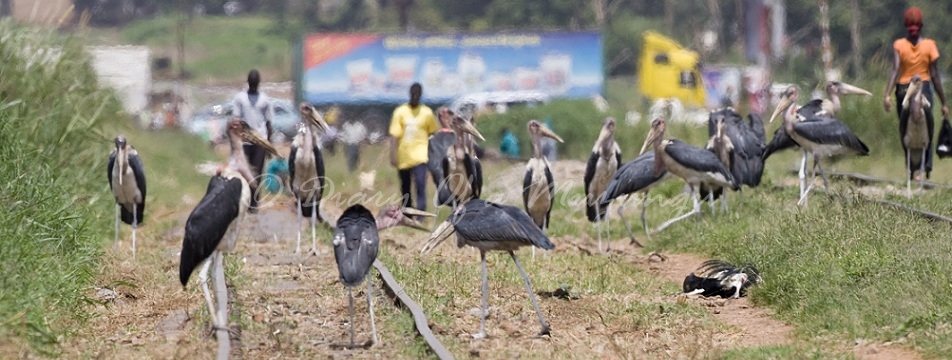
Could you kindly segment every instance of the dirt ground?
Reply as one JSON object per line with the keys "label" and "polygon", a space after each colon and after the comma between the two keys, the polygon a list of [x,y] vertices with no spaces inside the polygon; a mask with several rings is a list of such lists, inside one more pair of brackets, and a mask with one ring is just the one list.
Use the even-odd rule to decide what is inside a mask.
{"label": "dirt ground", "polygon": [[[371,347],[348,350],[342,346],[348,341],[350,324],[346,289],[337,281],[337,269],[329,243],[319,239],[316,254],[293,254],[297,233],[291,224],[297,222],[291,198],[269,203],[243,225],[237,253],[226,255],[226,274],[242,274],[237,280],[229,280],[233,358],[262,359],[284,358],[297,359],[354,357],[359,358],[412,358],[407,349],[416,346],[414,335],[400,332],[401,310],[382,290],[380,279],[373,278],[374,304],[379,343]],[[557,335],[535,338],[538,325],[521,284],[503,285],[491,282],[489,339],[473,341],[467,335],[478,328],[478,318],[471,312],[478,307],[478,298],[459,299],[453,306],[457,316],[448,324],[431,322],[435,332],[457,357],[512,358],[550,358],[556,349],[569,350],[580,358],[695,358],[730,349],[795,343],[794,328],[777,320],[769,309],[753,306],[744,298],[733,300],[638,294],[610,296],[597,301],[624,303],[638,297],[675,304],[684,302],[700,304],[729,329],[719,333],[690,335],[691,324],[657,324],[635,331],[605,320],[594,304],[539,298],[550,323],[560,323]],[[138,260],[132,261],[127,240],[103,267],[99,288],[89,295],[107,304],[96,308],[97,315],[66,348],[68,358],[139,359],[214,359],[216,344],[210,330],[205,304],[194,275],[184,292],[177,276],[184,222],[197,199],[182,198],[186,210],[154,209],[154,224],[169,223],[167,230],[147,229],[140,234]],[[705,260],[689,254],[664,254],[658,257],[618,241],[613,246],[613,254],[620,263],[635,265],[660,281],[678,284]],[[417,260],[419,249],[410,230],[390,230],[382,233],[381,251],[402,259]],[[895,347],[857,341],[852,352],[860,359],[919,359],[919,354]],[[361,344],[371,339],[365,285],[354,290],[356,341]],[[437,252],[439,261],[455,262],[470,269],[479,266],[475,252],[444,245]],[[554,254],[597,254],[592,238],[557,238],[561,245]],[[561,160],[553,171],[559,178],[580,178],[585,164]],[[509,177],[520,176],[523,166],[518,164],[498,177],[503,185]],[[323,212],[335,219],[343,210],[326,205]],[[485,192],[511,196],[506,189],[489,186]],[[310,233],[304,232],[302,250],[310,250]],[[326,237],[330,232],[320,228],[318,236]]]}

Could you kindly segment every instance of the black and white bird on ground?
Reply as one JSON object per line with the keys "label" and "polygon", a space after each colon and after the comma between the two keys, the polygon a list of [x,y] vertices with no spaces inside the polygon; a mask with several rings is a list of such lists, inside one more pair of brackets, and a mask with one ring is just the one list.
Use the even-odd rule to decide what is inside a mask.
{"label": "black and white bird on ground", "polygon": [[652,121],[651,129],[641,149],[642,153],[649,145],[653,146],[655,155],[655,175],[660,174],[661,168],[665,169],[672,174],[682,178],[688,184],[694,206],[692,211],[672,219],[662,224],[655,232],[661,231],[668,226],[696,213],[700,222],[700,205],[698,197],[698,188],[701,183],[706,183],[731,189],[736,192],[740,187],[724,164],[710,151],[689,145],[676,139],[663,139],[666,128],[666,122],[660,117]]}
{"label": "black and white bird on ground", "polygon": [[683,292],[688,295],[717,296],[724,298],[738,298],[746,295],[748,288],[756,284],[760,284],[762,280],[756,268],[749,265],[738,267],[726,262],[718,260],[710,260],[703,263],[697,270],[686,277],[683,283]]}
{"label": "black and white bird on ground", "polygon": [[[396,226],[406,226],[425,231],[430,230],[411,217],[416,216],[434,217],[433,214],[410,208],[402,208],[397,205],[390,205],[382,208],[376,219],[370,211],[360,204],[356,204],[347,208],[337,221],[333,240],[334,252],[341,282],[348,290],[351,328],[350,347],[354,348],[354,309],[353,288],[357,286],[364,281],[378,255],[379,241],[378,231]],[[372,297],[372,282],[367,280],[367,300],[371,323],[372,339],[371,346],[377,343],[377,335],[374,320]]]}
{"label": "black and white bird on ground", "polygon": [[906,154],[907,186],[907,193],[911,195],[911,180],[915,177],[916,169],[919,169],[920,190],[923,188],[923,181],[930,176],[925,167],[927,154],[931,140],[927,124],[926,111],[931,108],[931,104],[922,92],[924,88],[922,78],[918,74],[913,76],[901,105],[903,112],[908,112],[908,122],[903,130],[902,139]]}
{"label": "black and white bird on ground", "polygon": [[[233,252],[237,242],[240,227],[251,201],[251,188],[257,184],[244,153],[242,145],[243,140],[257,145],[276,156],[280,157],[268,141],[242,121],[235,119],[227,123],[227,133],[231,148],[231,152],[228,164],[219,170],[210,180],[205,195],[190,214],[186,222],[179,269],[180,280],[184,288],[194,270],[204,262],[199,277],[219,343],[218,359],[227,358],[230,348],[227,319],[227,291],[225,283],[222,252]],[[214,305],[208,287],[208,273],[210,268],[214,269],[213,281],[218,307]]]}
{"label": "black and white bird on ground", "polygon": [[823,179],[824,187],[828,189],[828,182],[820,164],[820,158],[835,155],[857,154],[863,156],[868,155],[869,149],[846,125],[832,117],[820,113],[811,115],[798,113],[795,105],[799,91],[795,86],[791,86],[786,89],[770,119],[770,123],[782,112],[785,131],[803,150],[799,175],[800,181],[800,198],[797,204],[804,204],[810,191],[813,187],[812,183],[807,187],[806,175],[807,153],[812,153],[814,159],[813,180],[818,170]]}
{"label": "black and white bird on ground", "polygon": [[[616,124],[615,119],[610,117],[605,119],[586,166],[584,177],[584,189],[586,196],[586,216],[590,222],[595,222],[598,239],[598,249],[602,252],[602,238],[601,223],[604,219],[607,223],[609,218],[608,209],[610,201],[603,206],[599,201],[599,197],[605,190],[621,164],[621,151],[614,139],[614,135]],[[609,235],[607,249],[610,250],[610,235]],[[606,225],[606,230],[610,227]]]}
{"label": "black and white bird on ground", "polygon": [[550,329],[543,317],[533,293],[530,280],[513,252],[523,246],[539,247],[544,250],[554,250],[555,246],[527,214],[517,207],[498,204],[479,199],[473,199],[457,208],[449,218],[439,225],[421,251],[423,255],[433,249],[455,232],[457,236],[457,246],[461,248],[467,245],[477,248],[480,252],[482,271],[482,300],[480,324],[480,331],[472,336],[477,339],[486,338],[485,324],[488,305],[487,297],[488,289],[488,279],[486,263],[486,253],[490,251],[503,251],[508,252],[523,277],[531,301],[541,326],[540,336],[550,334]]}
{"label": "black and white bird on ground", "polygon": [[295,254],[301,253],[301,233],[300,224],[303,218],[309,218],[311,224],[312,246],[311,253],[316,255],[316,223],[323,220],[320,215],[320,205],[325,189],[325,165],[319,140],[321,135],[327,131],[328,125],[317,111],[307,103],[302,103],[300,107],[302,122],[298,126],[298,133],[293,139],[288,162],[289,168],[289,177],[291,190],[297,200],[298,232]]}
{"label": "black and white bird on ground", "polygon": [[134,147],[129,145],[124,135],[119,135],[114,139],[115,148],[110,155],[107,167],[107,175],[110,187],[116,201],[115,232],[114,247],[119,245],[119,220],[132,226],[132,246],[133,260],[136,255],[136,229],[143,221],[147,191],[145,174],[142,161]]}

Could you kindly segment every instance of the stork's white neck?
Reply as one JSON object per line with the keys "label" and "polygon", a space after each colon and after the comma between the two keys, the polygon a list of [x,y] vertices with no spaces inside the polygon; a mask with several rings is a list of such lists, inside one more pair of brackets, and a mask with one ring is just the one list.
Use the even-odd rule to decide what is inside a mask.
{"label": "stork's white neck", "polygon": [[251,187],[256,187],[257,185],[255,177],[251,171],[245,153],[244,153],[242,140],[240,136],[229,133],[229,139],[231,150],[228,165],[228,167],[242,175]]}

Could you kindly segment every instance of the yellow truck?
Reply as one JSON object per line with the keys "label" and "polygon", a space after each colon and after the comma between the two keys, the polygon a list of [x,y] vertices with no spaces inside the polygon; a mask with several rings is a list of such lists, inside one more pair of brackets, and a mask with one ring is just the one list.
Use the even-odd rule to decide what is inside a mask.
{"label": "yellow truck", "polygon": [[639,90],[645,96],[651,99],[666,98],[678,98],[682,103],[702,107],[706,106],[705,99],[706,95],[700,70],[699,55],[695,52],[684,48],[674,40],[654,32],[646,31],[643,35],[644,43],[638,73]]}

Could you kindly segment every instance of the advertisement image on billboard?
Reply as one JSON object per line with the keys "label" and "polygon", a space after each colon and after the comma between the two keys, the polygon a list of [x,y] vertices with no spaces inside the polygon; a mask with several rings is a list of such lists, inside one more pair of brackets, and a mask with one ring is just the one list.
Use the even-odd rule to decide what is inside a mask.
{"label": "advertisement image on billboard", "polygon": [[445,102],[459,96],[477,92],[540,92],[555,97],[582,98],[601,93],[604,79],[602,67],[602,47],[600,34],[596,32],[546,33],[530,33],[429,35],[317,34],[308,36],[303,43],[303,71],[300,89],[305,100],[314,104],[401,103],[407,101],[409,85],[417,81],[424,86],[424,102]]}

